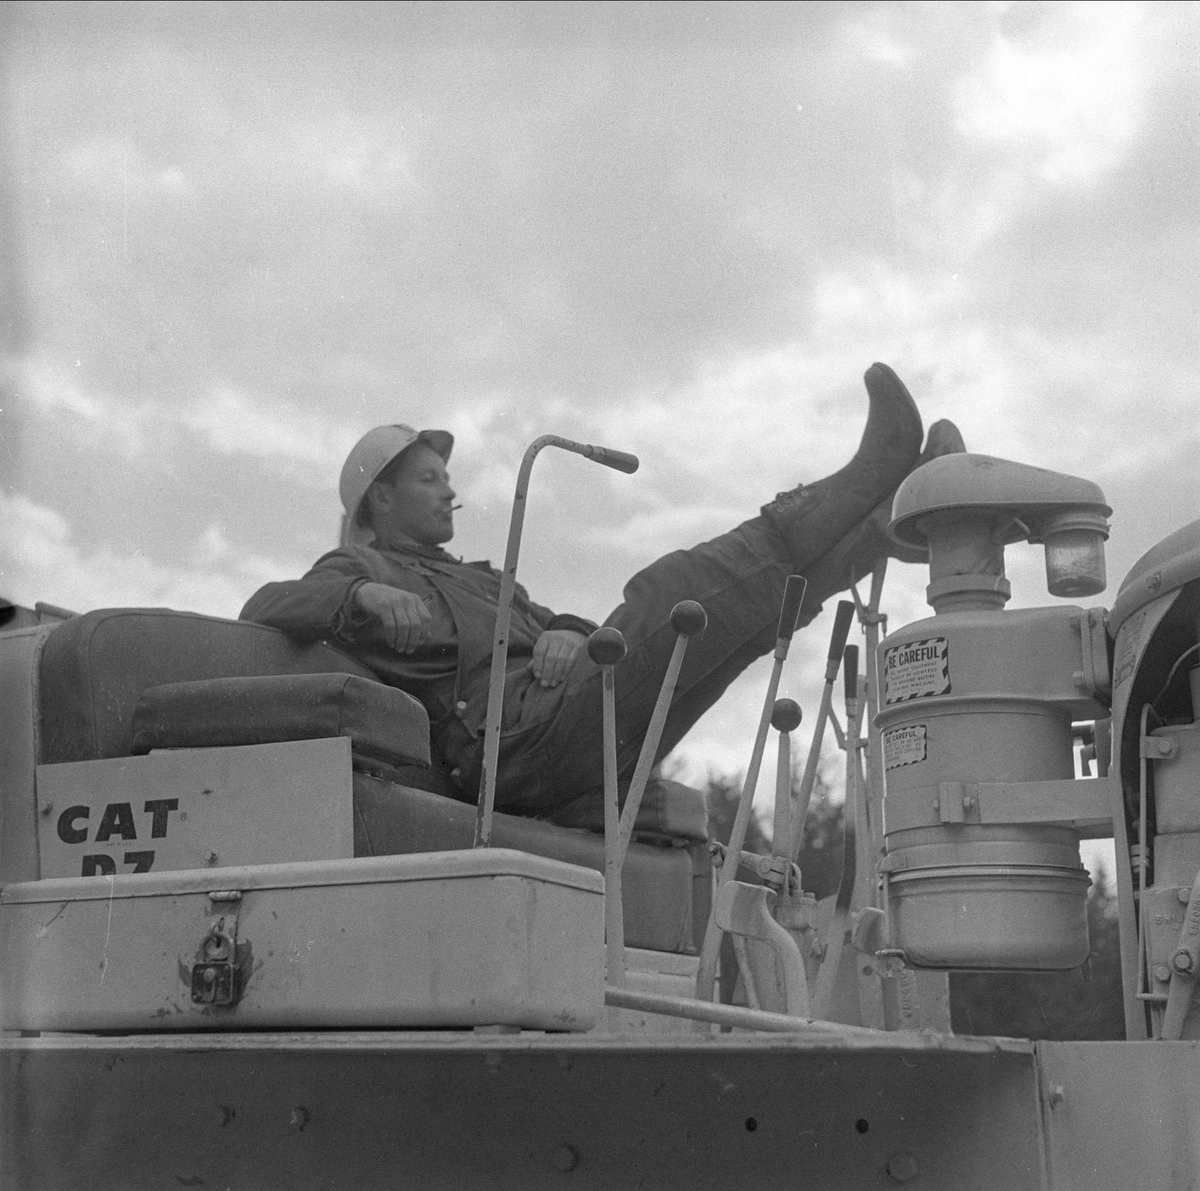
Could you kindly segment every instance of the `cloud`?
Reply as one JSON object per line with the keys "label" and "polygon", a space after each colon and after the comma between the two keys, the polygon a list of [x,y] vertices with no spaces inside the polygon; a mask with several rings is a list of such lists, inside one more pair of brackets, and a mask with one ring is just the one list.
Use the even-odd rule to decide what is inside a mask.
{"label": "cloud", "polygon": [[[367,427],[341,417],[330,417],[307,411],[286,400],[268,398],[220,386],[189,400],[171,402],[149,399],[138,400],[81,384],[77,367],[38,355],[15,364],[11,369],[17,378],[14,387],[26,416],[53,425],[56,438],[65,444],[74,441],[78,448],[100,442],[130,458],[150,456],[151,447],[163,448],[165,440],[185,430],[199,437],[210,451],[221,456],[249,458],[284,475],[291,481],[318,488],[334,489],[348,450]],[[155,461],[161,466],[168,461],[160,457]]]}
{"label": "cloud", "polygon": [[193,195],[193,186],[183,170],[176,164],[157,167],[149,163],[132,139],[115,135],[107,135],[66,144],[61,151],[61,163],[66,176],[76,187],[97,197],[140,200],[156,196],[187,197]]}
{"label": "cloud", "polygon": [[992,57],[982,72],[961,82],[958,130],[965,136],[982,139],[1022,154],[1035,178],[1048,184],[1073,188],[1092,185],[1117,162],[1137,127],[1140,80],[1141,5],[1105,1],[1043,8],[1037,38],[1022,46],[1018,37],[996,34]]}
{"label": "cloud", "polygon": [[64,442],[91,447],[101,444],[127,458],[145,454],[150,440],[164,427],[164,411],[151,402],[131,400],[84,384],[80,379],[81,360],[69,361],[39,354],[25,359],[11,362],[9,370],[14,379],[12,385],[20,413],[52,426],[56,437]]}
{"label": "cloud", "polygon": [[255,398],[228,388],[217,389],[178,414],[178,423],[201,436],[212,451],[225,456],[246,456],[283,471],[299,482],[320,488],[335,488],[343,461],[366,427],[358,428],[301,410],[286,402]]}
{"label": "cloud", "polygon": [[215,525],[184,550],[184,558],[171,562],[156,561],[139,551],[122,552],[102,543],[82,544],[75,539],[69,521],[59,512],[21,496],[9,497],[0,492],[0,591],[5,597],[28,606],[43,601],[80,612],[102,607],[169,607],[226,617],[236,617],[248,593],[263,583],[295,569],[297,564],[233,551]]}

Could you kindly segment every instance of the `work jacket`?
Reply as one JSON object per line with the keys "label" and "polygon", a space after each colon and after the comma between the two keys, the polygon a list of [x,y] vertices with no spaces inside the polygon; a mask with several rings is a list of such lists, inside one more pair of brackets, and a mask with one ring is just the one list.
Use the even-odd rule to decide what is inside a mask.
{"label": "work jacket", "polygon": [[[267,584],[248,601],[240,618],[276,627],[298,640],[328,640],[370,669],[379,679],[420,699],[429,714],[434,745],[447,762],[465,794],[474,796],[478,782],[501,573],[486,562],[462,562],[440,548],[415,544],[385,547],[377,542],[369,546],[346,546],[325,554],[302,579]],[[578,616],[557,614],[533,602],[519,584],[514,595],[509,633],[501,730],[501,775],[506,761],[535,751],[559,707],[565,684],[552,688],[540,687],[529,668],[537,638],[548,629],[570,629],[586,635],[597,626]],[[414,593],[425,602],[434,620],[430,639],[409,654],[398,653],[387,645],[379,622],[355,606],[354,593],[365,582],[377,582]],[[514,779],[525,766],[509,765]]]}

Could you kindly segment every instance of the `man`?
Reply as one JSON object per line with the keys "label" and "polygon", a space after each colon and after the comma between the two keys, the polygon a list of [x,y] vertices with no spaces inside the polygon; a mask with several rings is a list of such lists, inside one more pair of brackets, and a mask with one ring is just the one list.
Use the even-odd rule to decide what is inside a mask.
{"label": "man", "polygon": [[[241,617],[274,626],[299,639],[329,639],[389,683],[419,697],[430,715],[433,741],[466,799],[477,797],[500,573],[486,563],[465,563],[441,549],[453,536],[454,492],[446,469],[454,440],[447,432],[394,425],[374,428],[352,449],[341,474],[340,493],[347,517],[348,544],[323,556],[301,580],[268,584],[249,600]],[[755,517],[707,543],[666,555],[633,577],[606,623],[622,630],[629,651],[617,671],[618,769],[625,780],[632,774],[673,645],[669,613],[680,599],[698,600],[709,615],[707,629],[690,642],[657,754],[664,757],[746,666],[773,649],[786,576],[799,572],[809,581],[800,624],[809,623],[825,600],[868,572],[885,553],[901,554],[885,535],[892,493],[911,470],[934,456],[965,449],[953,423],[938,422],[921,454],[921,420],[910,394],[889,367],[876,363],[864,376],[871,406],[861,443],[852,461],[829,478],[779,495]],[[509,637],[496,806],[516,812],[547,812],[601,786],[601,675],[583,647],[594,623],[537,606],[518,586]]]}

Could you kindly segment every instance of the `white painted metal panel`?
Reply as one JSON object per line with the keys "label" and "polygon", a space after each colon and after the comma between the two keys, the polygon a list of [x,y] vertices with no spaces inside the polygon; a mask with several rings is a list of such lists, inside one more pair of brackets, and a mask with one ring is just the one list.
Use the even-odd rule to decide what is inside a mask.
{"label": "white painted metal panel", "polygon": [[[188,872],[59,879],[9,885],[0,897],[0,1028],[32,1030],[297,1028],[509,1025],[535,1029],[589,1030],[602,1012],[603,880],[595,871],[503,848]],[[198,999],[209,971],[218,989],[226,972],[237,984],[237,996],[228,1004]],[[226,942],[232,955],[214,954]]]}
{"label": "white painted metal panel", "polygon": [[247,746],[154,751],[150,755],[38,766],[37,775],[41,877],[73,877],[348,858],[353,856],[351,741],[337,737]]}

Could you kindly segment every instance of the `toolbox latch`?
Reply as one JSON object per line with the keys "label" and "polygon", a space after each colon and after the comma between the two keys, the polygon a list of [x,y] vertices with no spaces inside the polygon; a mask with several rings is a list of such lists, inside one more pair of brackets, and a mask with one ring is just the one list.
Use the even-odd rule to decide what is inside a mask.
{"label": "toolbox latch", "polygon": [[233,934],[227,929],[223,917],[210,928],[199,949],[197,962],[193,963],[191,978],[191,998],[194,1004],[230,1007],[236,1005],[241,996],[241,969],[238,962],[236,941]]}

